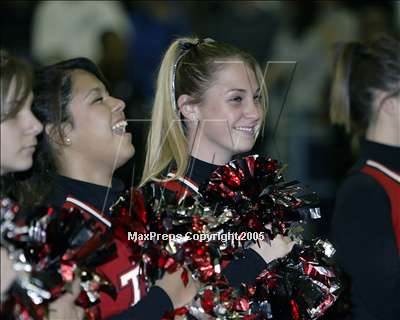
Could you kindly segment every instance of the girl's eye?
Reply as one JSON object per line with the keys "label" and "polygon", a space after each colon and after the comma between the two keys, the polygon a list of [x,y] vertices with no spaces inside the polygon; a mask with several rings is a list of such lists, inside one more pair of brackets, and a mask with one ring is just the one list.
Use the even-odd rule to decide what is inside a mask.
{"label": "girl's eye", "polygon": [[242,97],[238,96],[231,99],[231,100],[235,102],[240,102],[244,99]]}
{"label": "girl's eye", "polygon": [[103,101],[103,97],[96,97],[98,98],[94,99],[93,103],[95,103]]}
{"label": "girl's eye", "polygon": [[254,95],[254,100],[258,101],[259,103],[261,101],[262,97],[261,95],[256,95],[255,97]]}

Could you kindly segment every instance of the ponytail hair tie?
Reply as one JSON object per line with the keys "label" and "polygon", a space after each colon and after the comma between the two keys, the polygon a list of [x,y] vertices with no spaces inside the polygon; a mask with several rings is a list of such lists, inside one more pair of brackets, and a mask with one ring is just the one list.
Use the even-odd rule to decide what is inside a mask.
{"label": "ponytail hair tie", "polygon": [[210,43],[215,42],[213,39],[209,38],[199,38],[194,41],[195,42],[185,41],[181,41],[179,44],[179,48],[183,51],[185,52],[197,47],[201,44],[206,43]]}

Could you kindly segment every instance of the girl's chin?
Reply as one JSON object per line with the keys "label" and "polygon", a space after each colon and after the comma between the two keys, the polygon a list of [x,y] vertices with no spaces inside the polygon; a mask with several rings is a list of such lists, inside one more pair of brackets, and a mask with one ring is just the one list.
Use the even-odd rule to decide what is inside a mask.
{"label": "girl's chin", "polygon": [[121,153],[120,159],[125,162],[127,162],[129,160],[133,157],[135,153],[135,149],[133,145],[133,144],[130,143],[129,145],[123,148],[124,149],[120,151]]}
{"label": "girl's chin", "polygon": [[15,165],[11,168],[10,168],[9,172],[21,172],[29,170],[32,166],[33,163],[32,158],[29,158],[22,160],[15,163]]}
{"label": "girl's chin", "polygon": [[236,146],[235,151],[235,155],[237,154],[249,152],[251,151],[254,145],[254,143],[250,144],[244,144]]}
{"label": "girl's chin", "polygon": [[117,168],[119,168],[123,166],[133,157],[134,153],[133,151],[131,154],[132,155],[123,155],[123,156],[121,155],[117,160]]}
{"label": "girl's chin", "polygon": [[113,133],[114,136],[120,138],[131,138],[132,136],[132,134],[130,132],[126,132],[122,134]]}

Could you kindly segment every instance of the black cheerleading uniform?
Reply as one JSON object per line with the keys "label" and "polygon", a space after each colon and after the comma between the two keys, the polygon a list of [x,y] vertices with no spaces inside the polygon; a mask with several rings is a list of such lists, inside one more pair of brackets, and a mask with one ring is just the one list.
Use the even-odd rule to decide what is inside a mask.
{"label": "black cheerleading uniform", "polygon": [[[222,271],[223,274],[227,279],[231,286],[239,289],[242,283],[249,284],[253,283],[262,270],[266,268],[267,264],[260,255],[251,249],[246,249],[242,258],[230,262]],[[186,193],[193,194],[198,193],[198,187],[207,180],[213,171],[219,167],[219,166],[191,157],[189,163],[186,177],[165,182],[160,185],[167,189],[176,192],[178,197],[184,196]]]}
{"label": "black cheerleading uniform", "polygon": [[[137,266],[133,266],[129,259],[129,249],[122,242],[115,240],[117,248],[117,257],[111,261],[99,266],[98,269],[110,279],[118,291],[118,295],[115,301],[106,295],[100,296],[100,302],[98,306],[100,312],[101,318],[122,319],[145,319],[156,320],[161,319],[166,312],[173,310],[172,302],[164,290],[154,285],[146,294],[143,285],[134,279],[138,275],[135,272]],[[55,185],[52,193],[48,198],[48,203],[56,207],[76,207],[93,215],[109,227],[111,226],[107,216],[110,210],[110,206],[116,201],[123,191],[124,187],[121,181],[114,179],[110,188],[81,181],[62,176],[58,176],[55,181]]]}
{"label": "black cheerleading uniform", "polygon": [[56,207],[61,207],[65,202],[68,196],[75,198],[94,207],[100,211],[104,211],[107,215],[111,206],[118,198],[124,190],[123,182],[117,179],[113,179],[112,184],[110,188],[71,178],[59,175],[58,174],[55,178],[53,190],[47,198],[48,203]]}
{"label": "black cheerleading uniform", "polygon": [[400,147],[394,147],[363,140],[360,158],[356,165],[352,168],[349,175],[338,192],[334,216],[332,222],[332,237],[337,249],[336,255],[339,263],[351,279],[352,320],[397,320],[400,316]]}

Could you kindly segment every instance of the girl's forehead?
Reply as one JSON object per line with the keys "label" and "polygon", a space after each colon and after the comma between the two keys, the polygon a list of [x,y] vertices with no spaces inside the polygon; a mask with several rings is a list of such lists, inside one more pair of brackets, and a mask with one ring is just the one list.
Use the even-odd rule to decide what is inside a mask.
{"label": "girl's forehead", "polygon": [[89,85],[93,83],[101,83],[101,82],[96,76],[89,72],[85,70],[80,69],[76,69],[71,72],[71,77],[73,84],[77,87],[84,87]]}
{"label": "girl's forehead", "polygon": [[[7,91],[5,94],[5,102],[9,104],[20,101],[24,98],[26,98],[27,92],[27,85],[25,80],[24,82],[24,79],[13,76]],[[3,97],[2,95],[2,99],[3,101]],[[30,89],[29,92],[31,91]],[[3,96],[3,91],[2,94]]]}
{"label": "girl's forehead", "polygon": [[77,69],[79,70],[74,70],[71,74],[72,86],[72,90],[74,95],[79,94],[83,94],[87,93],[94,88],[98,88],[102,90],[106,89],[104,84],[94,75],[91,73],[84,70],[83,70]]}
{"label": "girl's forehead", "polygon": [[[16,92],[17,86],[17,80],[20,80],[18,79],[17,79],[16,75],[14,75],[11,80],[9,85],[8,90],[5,94],[6,94],[6,98],[8,99],[12,97],[14,97],[14,98],[19,94]],[[1,90],[3,91],[3,89]],[[21,89],[20,91],[22,91]],[[3,94],[3,92],[1,93]]]}
{"label": "girl's forehead", "polygon": [[26,107],[31,105],[33,99],[33,95],[32,90],[25,87],[24,83],[22,83],[20,88],[17,89],[16,85],[10,86],[6,94],[1,96],[1,108],[0,106],[1,119],[3,119],[9,115],[13,114],[14,115],[18,113],[22,109]]}
{"label": "girl's forehead", "polygon": [[245,89],[250,88],[254,90],[258,88],[258,81],[254,72],[249,66],[242,62],[226,62],[224,66],[217,71],[214,78],[213,84],[217,86],[226,87],[234,87],[240,89]]}

